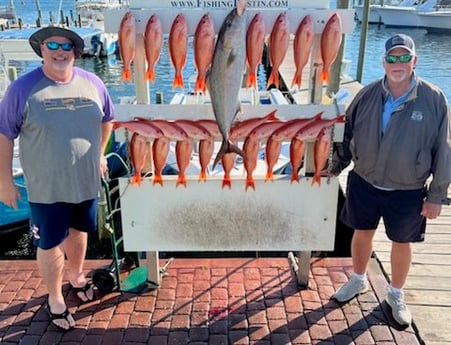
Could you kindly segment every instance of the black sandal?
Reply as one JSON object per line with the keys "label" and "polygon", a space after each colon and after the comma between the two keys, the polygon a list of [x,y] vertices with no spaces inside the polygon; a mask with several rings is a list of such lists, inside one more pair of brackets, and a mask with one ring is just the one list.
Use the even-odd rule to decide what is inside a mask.
{"label": "black sandal", "polygon": [[[59,314],[52,313],[50,309],[50,305],[49,307],[48,305],[47,310],[50,320],[51,325],[57,329],[61,331],[68,331],[74,328],[76,326],[72,326],[68,318],[71,314],[67,308],[66,309],[63,313]],[[68,323],[68,328],[66,328],[54,322],[56,320],[64,320]]]}
{"label": "black sandal", "polygon": [[[86,282],[86,284],[82,287],[75,287],[71,285],[71,288],[75,293],[82,303],[92,302],[95,298],[95,292],[91,283],[92,282]],[[89,296],[87,292],[91,290],[92,292],[92,298]]]}

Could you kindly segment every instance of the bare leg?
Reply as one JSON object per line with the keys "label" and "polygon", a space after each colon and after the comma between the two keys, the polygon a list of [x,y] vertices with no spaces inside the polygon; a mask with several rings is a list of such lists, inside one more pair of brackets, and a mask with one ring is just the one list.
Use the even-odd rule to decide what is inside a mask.
{"label": "bare leg", "polygon": [[[85,276],[83,272],[83,268],[87,249],[88,234],[84,232],[78,231],[70,227],[69,234],[64,243],[65,252],[67,257],[67,261],[66,265],[68,273],[68,277],[70,282],[73,287],[82,287],[86,285],[87,281]],[[86,292],[89,300],[93,298],[93,293],[92,288]]]}
{"label": "bare leg", "polygon": [[358,274],[365,274],[367,270],[368,265],[372,252],[373,248],[372,241],[376,230],[355,230],[352,240],[351,247],[351,252],[354,272]]}
{"label": "bare leg", "polygon": [[406,243],[392,242],[391,259],[392,281],[392,286],[396,288],[401,289],[404,285],[406,281],[411,264],[412,256],[411,243]]}
{"label": "bare leg", "polygon": [[[48,290],[49,294],[48,302],[50,310],[53,314],[61,314],[67,309],[62,292],[62,284],[64,272],[64,266],[65,260],[63,248],[60,245],[53,248],[46,250],[39,248],[37,250],[37,260],[38,266]],[[55,324],[59,325],[64,328],[69,328],[74,326],[75,322],[72,316],[68,315],[67,320],[62,319],[54,320]]]}

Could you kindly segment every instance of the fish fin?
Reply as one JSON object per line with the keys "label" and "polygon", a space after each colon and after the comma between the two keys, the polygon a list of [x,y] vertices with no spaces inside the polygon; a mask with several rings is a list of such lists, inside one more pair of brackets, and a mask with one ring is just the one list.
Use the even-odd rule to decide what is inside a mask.
{"label": "fish fin", "polygon": [[265,182],[268,181],[272,181],[274,180],[274,176],[272,171],[267,171],[265,178]]}
{"label": "fish fin", "polygon": [[133,185],[137,184],[139,186],[141,185],[142,177],[141,179],[141,174],[142,173],[138,172],[136,173],[135,173],[130,182],[131,182],[132,186]]}
{"label": "fish fin", "polygon": [[225,189],[223,188],[228,187],[230,190],[231,188],[231,178],[229,177],[224,177],[222,183],[222,189]]}
{"label": "fish fin", "polygon": [[180,87],[183,91],[184,89],[184,84],[182,75],[179,73],[180,74],[176,74],[173,81],[173,87],[171,88],[176,89],[178,87]]}
{"label": "fish fin", "polygon": [[329,71],[327,69],[323,69],[321,73],[321,81],[327,83],[329,82]]}
{"label": "fish fin", "polygon": [[278,70],[273,69],[270,74],[270,76],[267,83],[267,87],[269,90],[269,88],[272,84],[275,85],[276,88],[279,88],[279,75]]}
{"label": "fish fin", "polygon": [[186,188],[187,185],[185,176],[183,175],[179,175],[176,182],[176,187],[180,186],[178,185],[182,185]]}
{"label": "fish fin", "polygon": [[314,175],[312,181],[312,186],[316,183],[317,183],[319,187],[321,184],[321,175],[319,174],[316,175]]}
{"label": "fish fin", "polygon": [[132,82],[132,74],[130,69],[123,69],[122,76],[122,82],[124,82],[128,81]]}
{"label": "fish fin", "polygon": [[207,175],[205,170],[202,170],[200,173],[199,177],[199,181],[201,181],[206,182],[207,178]]}
{"label": "fish fin", "polygon": [[194,93],[200,92],[205,93],[206,91],[206,86],[205,77],[199,76],[198,77],[196,80],[195,88],[194,89]]}
{"label": "fish fin", "polygon": [[293,171],[291,175],[291,180],[290,178],[291,183],[295,182],[299,183],[299,176],[297,171]]}
{"label": "fish fin", "polygon": [[245,153],[235,144],[230,141],[231,140],[224,139],[213,163],[213,169],[214,169],[216,165],[226,153],[231,153],[233,152],[241,156],[245,161],[247,157]]}
{"label": "fish fin", "polygon": [[153,185],[160,184],[162,187],[163,185],[163,179],[161,174],[159,172],[157,175],[157,172],[154,176],[153,183]]}
{"label": "fish fin", "polygon": [[275,121],[280,120],[276,115],[277,109],[276,109],[272,111],[266,116],[266,120],[269,121]]}
{"label": "fish fin", "polygon": [[150,82],[155,83],[155,73],[153,69],[148,69],[146,72],[145,76],[145,80],[148,81],[152,81]]}
{"label": "fish fin", "polygon": [[246,179],[246,182],[245,189],[247,192],[248,188],[252,188],[255,192],[255,186],[254,179],[251,177],[250,177]]}
{"label": "fish fin", "polygon": [[301,76],[299,74],[295,74],[292,81],[291,87],[292,89],[296,86],[297,86],[299,90],[300,89],[301,83]]}
{"label": "fish fin", "polygon": [[246,86],[247,88],[254,87],[256,90],[257,86],[256,77],[256,73],[254,72],[249,72],[247,79]]}

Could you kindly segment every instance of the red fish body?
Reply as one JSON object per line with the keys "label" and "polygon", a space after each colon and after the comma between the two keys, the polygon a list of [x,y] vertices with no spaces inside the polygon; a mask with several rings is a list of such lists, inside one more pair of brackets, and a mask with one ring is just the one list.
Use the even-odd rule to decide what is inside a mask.
{"label": "red fish body", "polygon": [[274,24],[270,35],[269,42],[269,51],[271,67],[271,72],[267,84],[268,89],[270,85],[274,84],[276,88],[279,88],[279,68],[283,61],[285,57],[288,48],[289,42],[290,34],[287,16],[286,12],[284,12],[279,15]]}
{"label": "red fish body", "polygon": [[136,24],[135,19],[131,11],[125,13],[122,19],[119,27],[118,38],[119,49],[121,60],[123,64],[122,81],[132,81],[131,64],[133,61],[135,56],[136,42]]}
{"label": "red fish body", "polygon": [[178,177],[176,183],[176,188],[180,185],[186,186],[186,177],[185,173],[187,168],[189,165],[191,159],[192,149],[192,143],[191,139],[185,139],[187,140],[177,141],[175,148],[176,156],[176,160],[179,172]]}
{"label": "red fish body", "polygon": [[340,47],[342,39],[342,25],[340,16],[335,12],[329,19],[325,26],[325,27],[321,36],[321,56],[323,64],[321,76],[321,81],[328,83],[329,81],[329,71],[330,67],[337,57]]}
{"label": "red fish body", "polygon": [[154,140],[152,147],[152,152],[154,167],[154,172],[153,185],[158,184],[163,185],[162,172],[166,164],[167,158],[169,151],[169,139],[166,137],[162,137]]}
{"label": "red fish body", "polygon": [[150,146],[145,137],[138,133],[134,133],[130,141],[129,148],[130,156],[132,165],[134,169],[134,175],[131,180],[131,185],[136,184],[141,185],[142,179],[142,171],[146,163],[150,157]]}
{"label": "red fish body", "polygon": [[268,140],[266,144],[265,153],[265,157],[267,165],[267,172],[265,177],[265,181],[272,181],[274,178],[273,172],[275,164],[276,164],[279,158],[281,150],[281,145],[282,145],[281,141],[273,140],[272,134]]}
{"label": "red fish body", "polygon": [[296,138],[291,139],[290,148],[290,163],[292,172],[291,175],[291,182],[299,182],[299,176],[298,171],[301,165],[303,159],[305,147],[305,142]]}
{"label": "red fish body", "polygon": [[261,13],[257,13],[253,18],[248,27],[246,34],[246,55],[248,67],[248,74],[246,84],[246,88],[253,87],[257,90],[257,75],[256,71],[259,64],[261,63],[264,49],[265,31],[265,27],[264,18]]}
{"label": "red fish body", "polygon": [[319,186],[321,183],[321,173],[327,161],[330,152],[331,142],[331,127],[326,127],[321,130],[315,142],[314,147],[314,162],[315,170],[314,175],[312,181],[313,186],[316,182]]}
{"label": "red fish body", "polygon": [[158,138],[164,135],[162,131],[157,127],[151,124],[140,121],[134,120],[129,121],[113,121],[113,129],[115,130],[119,128],[124,128],[132,132],[135,132],[143,136],[150,138]]}
{"label": "red fish body", "polygon": [[170,30],[168,42],[171,61],[173,65],[175,70],[175,74],[173,82],[173,89],[178,87],[184,90],[183,74],[182,76],[183,68],[185,67],[187,58],[188,36],[188,27],[186,19],[184,15],[181,13],[176,16],[173,22]]}
{"label": "red fish body", "polygon": [[266,115],[266,116],[262,117],[250,118],[239,123],[235,125],[232,125],[230,132],[230,139],[233,140],[243,139],[247,137],[254,128],[265,122],[279,120],[275,115],[277,108]]}
{"label": "red fish body", "polygon": [[214,141],[212,137],[210,137],[199,141],[199,162],[201,169],[199,176],[199,181],[206,181],[207,177],[207,168],[210,162],[214,149]]}
{"label": "red fish body", "polygon": [[196,28],[193,41],[194,51],[194,61],[197,72],[197,76],[194,91],[195,93],[199,92],[206,93],[206,75],[212,61],[215,41],[215,35],[213,22],[211,14],[207,13],[203,15]]}
{"label": "red fish body", "polygon": [[205,128],[198,123],[192,120],[186,119],[179,119],[172,122],[184,130],[189,138],[193,140],[200,140],[205,139],[211,136],[210,132]]}
{"label": "red fish body", "polygon": [[164,136],[171,140],[175,140],[175,141],[188,139],[187,133],[179,126],[173,122],[162,119],[149,119],[137,117],[136,119],[145,123],[148,123],[158,128],[162,131]]}
{"label": "red fish body", "polygon": [[146,25],[145,32],[144,40],[145,50],[147,65],[147,70],[145,76],[145,80],[150,80],[153,84],[155,81],[155,66],[159,60],[161,51],[161,48],[163,44],[163,33],[161,21],[159,17],[154,13],[149,19]]}
{"label": "red fish body", "polygon": [[296,138],[301,140],[316,139],[320,133],[322,129],[327,128],[332,126],[336,123],[344,123],[346,115],[341,115],[331,119],[320,119],[305,126],[296,134]]}
{"label": "red fish body", "polygon": [[294,37],[293,44],[294,61],[296,68],[295,74],[292,81],[291,88],[297,85],[299,89],[301,85],[302,76],[302,72],[309,59],[313,44],[314,40],[314,30],[313,23],[312,19],[310,15],[306,15],[303,19],[299,25]]}
{"label": "red fish body", "polygon": [[321,119],[322,111],[311,118],[299,119],[295,119],[288,121],[282,126],[275,131],[271,136],[273,140],[280,141],[286,141],[290,140],[303,128],[313,123],[317,122]]}

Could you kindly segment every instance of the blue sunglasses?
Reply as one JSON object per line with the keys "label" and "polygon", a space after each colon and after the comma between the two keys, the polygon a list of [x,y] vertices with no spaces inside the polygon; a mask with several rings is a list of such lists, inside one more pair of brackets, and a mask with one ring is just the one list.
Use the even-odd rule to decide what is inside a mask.
{"label": "blue sunglasses", "polygon": [[59,50],[57,49],[62,48],[63,51],[70,51],[72,50],[74,46],[73,43],[69,42],[64,43],[60,43],[52,41],[48,41],[50,42],[44,42],[41,44],[45,44],[48,49],[54,51]]}

